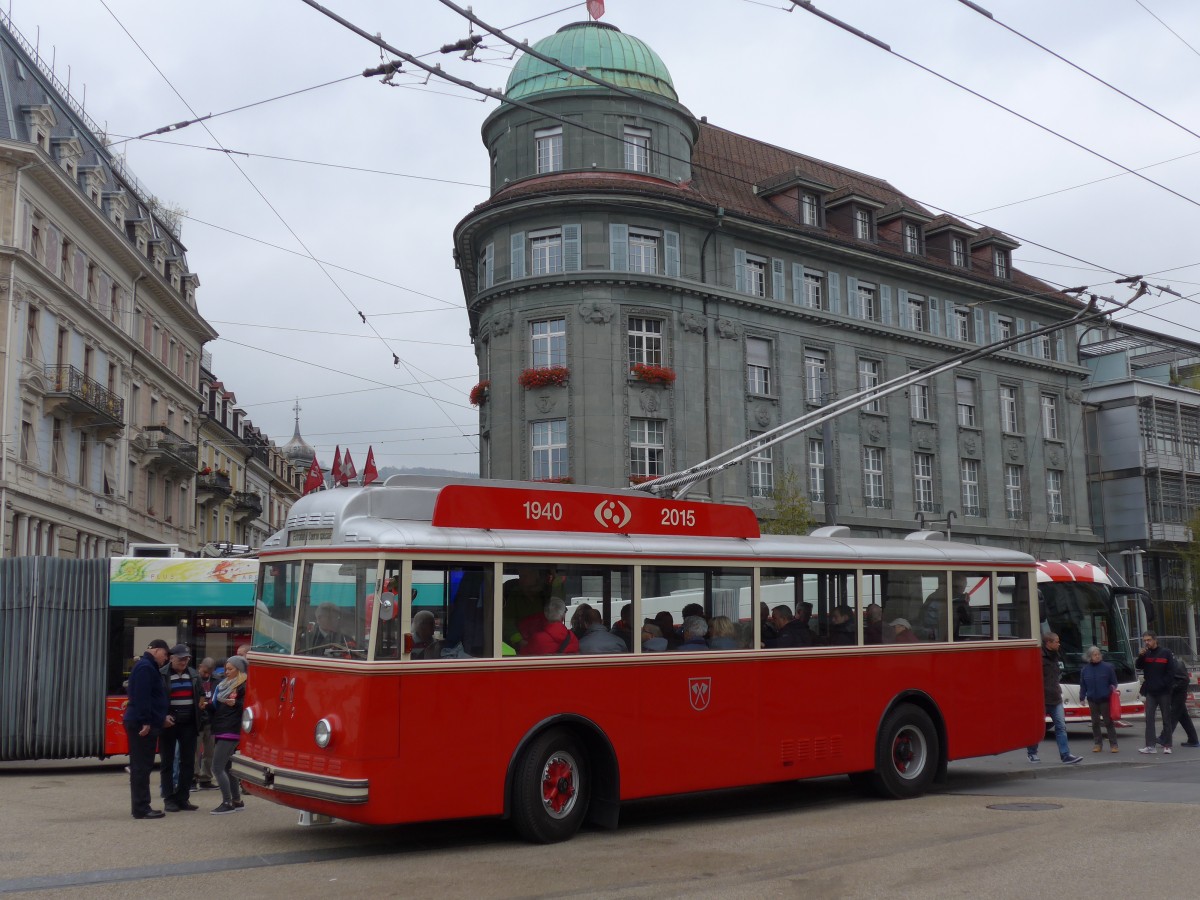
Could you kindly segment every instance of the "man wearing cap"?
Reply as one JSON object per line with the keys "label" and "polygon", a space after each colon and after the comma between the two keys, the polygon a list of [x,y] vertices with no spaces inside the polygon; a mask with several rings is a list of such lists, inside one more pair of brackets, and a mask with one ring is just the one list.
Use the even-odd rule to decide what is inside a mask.
{"label": "man wearing cap", "polygon": [[[200,723],[200,702],[201,692],[199,675],[189,664],[191,657],[190,649],[182,643],[170,648],[170,661],[160,669],[168,700],[168,713],[160,746],[160,775],[165,811],[170,812],[193,810],[199,808],[190,802],[190,792],[194,776],[195,752]],[[177,757],[180,764],[176,781],[175,766]]]}
{"label": "man wearing cap", "polygon": [[150,775],[154,760],[156,744],[167,715],[167,699],[164,685],[159,669],[168,660],[169,646],[163,639],[152,640],[146,651],[133,667],[127,683],[128,701],[123,720],[128,740],[130,761],[129,769],[132,816],[136,819],[155,819],[164,817],[163,811],[151,808]]}

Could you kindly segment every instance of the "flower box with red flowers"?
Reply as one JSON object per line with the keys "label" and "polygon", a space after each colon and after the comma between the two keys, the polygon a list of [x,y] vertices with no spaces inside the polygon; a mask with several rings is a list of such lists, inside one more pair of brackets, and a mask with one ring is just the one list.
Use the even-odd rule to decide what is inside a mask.
{"label": "flower box with red flowers", "polygon": [[469,396],[470,405],[478,407],[487,402],[490,392],[490,380],[484,380],[475,385],[471,390]]}
{"label": "flower box with red flowers", "polygon": [[531,479],[533,482],[549,484],[574,484],[574,479],[569,476],[563,476],[561,477],[557,477],[539,478]]}
{"label": "flower box with red flowers", "polygon": [[544,367],[525,369],[519,374],[518,383],[527,390],[537,388],[553,386],[563,386],[568,382],[569,372],[567,366],[548,366]]}
{"label": "flower box with red flowers", "polygon": [[629,480],[632,485],[641,485],[660,477],[655,475],[630,475]]}
{"label": "flower box with red flowers", "polygon": [[633,377],[646,383],[670,385],[676,380],[676,373],[668,367],[637,363],[631,367],[631,373]]}

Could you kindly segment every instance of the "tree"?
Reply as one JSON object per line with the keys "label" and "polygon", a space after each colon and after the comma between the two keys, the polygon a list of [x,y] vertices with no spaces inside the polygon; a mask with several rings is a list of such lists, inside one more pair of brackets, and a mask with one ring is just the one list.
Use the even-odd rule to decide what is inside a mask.
{"label": "tree", "polygon": [[795,469],[784,466],[776,479],[770,496],[774,505],[773,514],[763,518],[760,523],[760,530],[766,534],[778,534],[805,535],[818,524],[812,512],[802,480]]}

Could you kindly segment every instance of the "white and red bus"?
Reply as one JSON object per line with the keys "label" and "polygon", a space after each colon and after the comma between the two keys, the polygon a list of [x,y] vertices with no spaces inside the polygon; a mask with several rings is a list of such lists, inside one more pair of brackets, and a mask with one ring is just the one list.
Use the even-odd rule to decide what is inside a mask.
{"label": "white and red bus", "polygon": [[[524,838],[546,842],[570,838],[585,820],[615,828],[622,800],[842,774],[888,797],[915,797],[946,772],[947,762],[1025,747],[1043,737],[1042,679],[1034,600],[1035,560],[1007,549],[951,543],[921,532],[909,540],[853,539],[832,528],[807,537],[761,536],[752,510],[742,506],[672,500],[575,486],[396,477],[383,484],[314,493],[296,503],[286,526],[262,547],[243,738],[232,767],[249,792],[308,813],[376,824],[487,816],[508,816]],[[611,626],[629,603],[634,624],[656,615],[655,605],[683,592],[731,636],[714,649],[647,653],[636,630],[627,653],[523,655],[512,644],[547,598],[586,597]],[[799,646],[772,646],[759,610],[765,604],[813,604],[807,637]],[[438,625],[434,643],[415,649],[409,631],[418,596]],[[968,625],[957,607],[969,603]]]}

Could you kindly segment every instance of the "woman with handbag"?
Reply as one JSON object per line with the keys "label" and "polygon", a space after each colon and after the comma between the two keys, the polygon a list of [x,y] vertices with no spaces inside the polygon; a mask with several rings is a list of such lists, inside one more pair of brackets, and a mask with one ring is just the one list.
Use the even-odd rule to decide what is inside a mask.
{"label": "woman with handbag", "polygon": [[1082,667],[1080,674],[1080,700],[1089,704],[1094,743],[1093,752],[1102,752],[1101,723],[1106,729],[1112,753],[1119,753],[1111,711],[1111,694],[1119,688],[1113,665],[1104,661],[1100,649],[1096,646],[1090,646],[1085,654],[1087,664]]}

